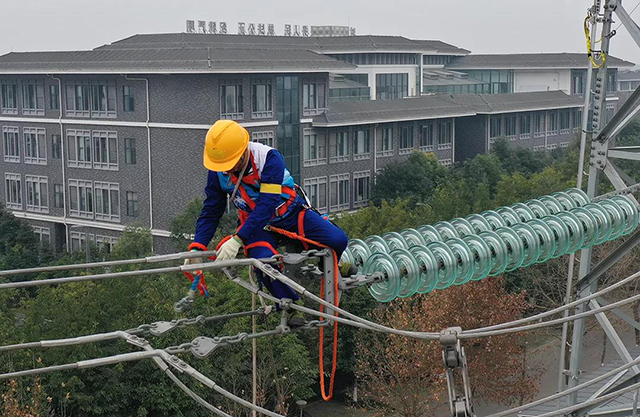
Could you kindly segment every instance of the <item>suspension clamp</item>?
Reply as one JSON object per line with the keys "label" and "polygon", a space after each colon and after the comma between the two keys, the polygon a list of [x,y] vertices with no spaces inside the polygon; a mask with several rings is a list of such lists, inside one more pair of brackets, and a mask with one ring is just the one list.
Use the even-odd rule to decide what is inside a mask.
{"label": "suspension clamp", "polygon": [[[450,413],[451,417],[475,417],[473,409],[470,384],[466,358],[463,347],[461,345],[459,335],[463,329],[459,327],[453,327],[443,330],[440,334],[440,340],[443,350],[443,361],[446,372],[447,384],[449,397]],[[459,367],[462,375],[462,385],[464,389],[463,393],[456,392],[455,375],[454,370]]]}

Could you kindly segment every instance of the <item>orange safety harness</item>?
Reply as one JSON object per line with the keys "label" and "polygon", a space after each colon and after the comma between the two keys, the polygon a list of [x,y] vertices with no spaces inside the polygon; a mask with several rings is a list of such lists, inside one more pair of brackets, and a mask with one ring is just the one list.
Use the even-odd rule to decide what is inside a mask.
{"label": "orange safety harness", "polygon": [[[306,249],[311,245],[331,250],[333,254],[334,264],[334,306],[339,307],[339,295],[338,291],[339,277],[339,269],[337,255],[334,250],[325,245],[307,238],[304,236],[303,221],[305,210],[301,210],[298,220],[300,235],[289,231],[271,226],[267,226],[269,231],[280,234],[288,238],[300,241]],[[333,397],[334,385],[337,362],[338,324],[334,322],[332,363],[330,384],[328,395],[326,391],[324,373],[324,327],[319,327],[319,368],[321,393],[323,400],[328,401]],[[321,282],[321,287],[320,292],[324,295],[325,285],[324,278]],[[320,304],[320,312],[324,312],[324,306]],[[338,312],[336,310],[333,315],[338,316]],[[321,316],[320,321],[324,320]]]}

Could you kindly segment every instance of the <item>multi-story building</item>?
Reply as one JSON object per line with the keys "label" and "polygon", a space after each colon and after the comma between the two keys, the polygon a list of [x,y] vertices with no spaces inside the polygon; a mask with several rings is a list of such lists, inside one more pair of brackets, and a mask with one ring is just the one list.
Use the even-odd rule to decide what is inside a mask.
{"label": "multi-story building", "polygon": [[[321,210],[333,212],[366,206],[376,171],[391,161],[403,161],[414,149],[435,153],[444,165],[488,151],[494,138],[505,136],[517,144],[539,150],[567,145],[572,137],[582,100],[559,91],[495,95],[426,96],[404,99],[399,97],[416,94],[425,56],[438,57],[467,51],[436,41],[412,41],[395,37],[298,38],[225,35],[168,34],[164,35],[139,35],[89,51],[11,53],[0,57],[0,129],[3,136],[0,195],[7,208],[30,222],[43,241],[51,241],[56,248],[80,249],[88,238],[103,246],[111,246],[125,226],[138,225],[152,229],[156,251],[169,251],[168,241],[171,218],[182,211],[193,197],[201,196],[206,177],[201,158],[204,134],[216,119],[234,119],[246,127],[254,140],[279,148],[290,170]],[[421,54],[412,77],[394,77],[379,84],[379,72],[360,81],[362,63],[341,55],[368,56],[380,67],[404,65],[401,60],[406,53]],[[408,48],[420,44],[420,53]]]}
{"label": "multi-story building", "polygon": [[626,102],[633,92],[640,87],[640,70],[636,70],[634,71],[622,71],[618,73],[617,82],[617,92],[620,98],[620,103]]}

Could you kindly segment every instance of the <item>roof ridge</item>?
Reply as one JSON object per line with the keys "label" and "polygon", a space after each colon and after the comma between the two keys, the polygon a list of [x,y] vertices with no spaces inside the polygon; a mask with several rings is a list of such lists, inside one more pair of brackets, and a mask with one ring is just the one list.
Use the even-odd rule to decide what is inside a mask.
{"label": "roof ridge", "polygon": [[484,96],[484,94],[479,94],[479,95],[489,108],[493,113],[494,109],[492,105],[488,102]]}

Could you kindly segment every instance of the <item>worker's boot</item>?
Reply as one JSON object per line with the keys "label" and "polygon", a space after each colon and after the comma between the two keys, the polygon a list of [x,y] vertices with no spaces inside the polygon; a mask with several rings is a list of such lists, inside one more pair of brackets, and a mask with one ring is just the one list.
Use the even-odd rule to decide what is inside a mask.
{"label": "worker's boot", "polygon": [[297,310],[290,309],[288,313],[287,322],[290,328],[295,329],[293,328],[298,328],[304,326],[306,322],[303,313]]}
{"label": "worker's boot", "polygon": [[343,278],[348,278],[358,273],[358,270],[356,266],[351,263],[345,262],[340,264],[339,265],[339,269],[340,273]]}

